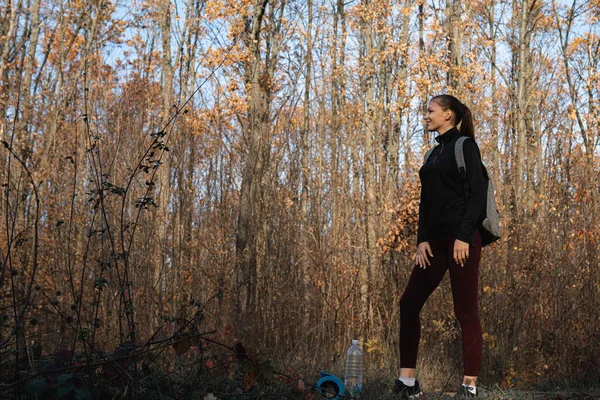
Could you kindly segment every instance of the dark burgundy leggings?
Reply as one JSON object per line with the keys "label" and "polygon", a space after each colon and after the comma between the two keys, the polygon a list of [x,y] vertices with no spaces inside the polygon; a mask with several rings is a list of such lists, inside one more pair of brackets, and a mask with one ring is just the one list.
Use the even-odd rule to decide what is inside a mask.
{"label": "dark burgundy leggings", "polygon": [[416,266],[413,270],[400,302],[400,344],[401,368],[415,368],[420,337],[420,311],[429,297],[438,286],[446,272],[449,268],[454,305],[454,310],[462,329],[464,372],[465,376],[478,376],[480,366],[482,342],[482,333],[478,313],[478,276],[481,251],[481,239],[477,230],[474,234],[474,246],[470,246],[468,259],[463,268],[453,261],[454,237],[449,235],[436,238],[429,242],[434,257],[429,257],[431,264],[425,269]]}

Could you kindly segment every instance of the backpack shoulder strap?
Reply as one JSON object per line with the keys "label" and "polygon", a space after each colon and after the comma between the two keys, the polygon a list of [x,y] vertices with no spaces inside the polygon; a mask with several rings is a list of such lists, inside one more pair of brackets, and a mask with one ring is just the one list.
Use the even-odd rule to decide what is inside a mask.
{"label": "backpack shoulder strap", "polygon": [[437,146],[438,145],[435,145],[429,149],[426,153],[424,157],[423,163],[424,165],[427,161],[429,157],[433,151]]}
{"label": "backpack shoulder strap", "polygon": [[461,179],[466,179],[466,166],[464,158],[464,152],[463,145],[466,139],[470,139],[466,136],[461,136],[456,140],[455,147],[455,157],[460,174]]}

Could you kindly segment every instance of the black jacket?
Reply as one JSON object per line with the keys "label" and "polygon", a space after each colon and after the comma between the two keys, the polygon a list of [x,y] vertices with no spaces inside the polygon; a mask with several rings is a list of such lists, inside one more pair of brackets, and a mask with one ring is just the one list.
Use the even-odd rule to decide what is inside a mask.
{"label": "black jacket", "polygon": [[422,186],[419,210],[419,220],[417,244],[428,241],[437,236],[451,234],[460,240],[473,245],[472,238],[474,232],[483,215],[486,194],[480,153],[477,144],[471,140],[465,140],[464,145],[464,155],[468,190],[466,192],[464,182],[461,178],[455,158],[455,142],[461,135],[458,129],[453,128],[445,133],[434,138],[439,143],[420,170],[419,174]]}

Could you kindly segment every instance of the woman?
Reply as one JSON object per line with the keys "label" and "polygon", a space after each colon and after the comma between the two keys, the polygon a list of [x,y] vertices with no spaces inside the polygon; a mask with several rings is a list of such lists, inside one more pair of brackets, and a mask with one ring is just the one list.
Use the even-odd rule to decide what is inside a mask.
{"label": "woman", "polygon": [[[431,99],[424,120],[430,132],[437,131],[439,135],[435,138],[438,143],[420,170],[419,175],[422,183],[417,244],[414,268],[400,303],[401,320],[400,335],[401,371],[393,391],[399,399],[413,399],[424,398],[418,383],[415,378],[416,372],[417,351],[420,337],[420,311],[431,294],[437,287],[448,269],[450,274],[455,313],[461,325],[463,345],[464,377],[463,384],[457,392],[456,398],[478,398],[476,384],[481,360],[482,335],[478,314],[478,274],[481,249],[481,240],[477,227],[483,214],[486,196],[480,153],[475,141],[471,110],[451,95],[440,95]],[[463,149],[466,168],[466,185],[458,169],[455,157],[455,142],[461,136],[467,136],[474,140],[465,140]]]}

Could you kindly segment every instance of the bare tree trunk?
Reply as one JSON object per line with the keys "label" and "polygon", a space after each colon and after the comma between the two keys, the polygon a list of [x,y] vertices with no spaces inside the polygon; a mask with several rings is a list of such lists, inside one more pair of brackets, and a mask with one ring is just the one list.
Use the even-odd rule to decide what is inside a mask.
{"label": "bare tree trunk", "polygon": [[308,16],[307,46],[305,59],[306,67],[304,94],[303,115],[304,119],[301,131],[301,142],[300,144],[302,156],[302,188],[300,204],[302,231],[301,229],[301,264],[302,284],[304,295],[303,299],[304,315],[304,322],[303,326],[308,326],[310,306],[310,301],[309,251],[310,237],[308,216],[309,172],[308,136],[310,129],[310,101],[311,79],[312,55],[312,37],[313,17],[312,0],[307,0]]}
{"label": "bare tree trunk", "polygon": [[461,49],[462,43],[462,23],[461,12],[462,0],[446,0],[446,23],[448,52],[450,59],[450,64],[448,68],[447,81],[450,93],[460,98],[463,93],[463,79],[461,70],[462,64],[462,53]]}
{"label": "bare tree trunk", "polygon": [[[360,219],[356,212],[354,193],[358,191],[355,159],[354,155],[356,148],[353,142],[352,130],[347,128],[344,123],[347,113],[346,104],[346,78],[345,74],[346,56],[345,52],[347,36],[345,4],[345,0],[337,0],[334,9],[334,34],[332,92],[333,135],[331,140],[335,143],[336,153],[340,155],[336,160],[333,178],[334,183],[332,216],[335,226],[332,238],[337,243],[352,249],[358,245],[356,236],[349,233],[347,221]],[[332,322],[333,335],[337,337],[341,335],[337,309]],[[330,292],[326,301],[332,301],[333,294]],[[334,281],[334,286],[340,282]],[[350,253],[348,260],[352,257]]]}
{"label": "bare tree trunk", "polygon": [[[424,0],[419,3],[418,19],[419,33],[419,58],[424,61],[425,57],[424,25],[425,14],[424,7]],[[427,96],[430,94],[423,90],[421,93],[419,114],[424,115],[427,108]],[[425,126],[423,126],[422,147],[429,147],[429,137],[428,132]],[[407,132],[406,157],[409,159],[410,146],[411,147],[409,134]],[[421,74],[426,74],[428,67],[424,66],[421,66]],[[426,64],[423,61],[422,65]]]}
{"label": "bare tree trunk", "polygon": [[529,22],[530,18],[529,9],[529,0],[520,0],[519,15],[519,32],[517,76],[517,114],[516,116],[517,122],[516,126],[517,130],[517,154],[514,183],[515,191],[515,201],[518,208],[515,212],[517,216],[522,215],[524,203],[524,190],[526,165],[527,139],[527,96],[528,78],[527,74],[530,70],[529,65],[530,41]]}
{"label": "bare tree trunk", "polygon": [[[398,185],[400,176],[399,171],[400,132],[404,116],[410,111],[406,108],[402,107],[399,112],[396,120],[390,119],[388,128],[390,161],[389,166],[389,175],[387,183],[387,187],[386,202],[390,205],[395,204],[399,189]],[[408,59],[410,24],[410,14],[406,13],[403,17],[400,38],[400,45],[398,74],[398,82],[403,91],[398,94],[397,102],[403,104],[407,95],[408,79],[408,69],[409,57]],[[410,157],[409,153],[411,146],[407,145],[405,148],[405,170],[410,169]],[[413,1],[405,0],[405,7],[409,8]],[[410,136],[407,130],[407,138]]]}
{"label": "bare tree trunk", "polygon": [[5,135],[7,130],[5,125],[6,119],[7,102],[9,97],[10,92],[8,70],[7,65],[9,61],[9,55],[14,42],[13,37],[17,20],[17,15],[16,8],[11,0],[7,0],[6,5],[2,13],[3,15],[11,17],[6,17],[2,20],[0,35],[4,42],[2,49],[2,53],[0,63],[0,83],[2,86],[0,93],[0,137],[2,140],[6,140]]}
{"label": "bare tree trunk", "polygon": [[34,121],[31,120],[32,116],[33,105],[31,99],[32,80],[34,68],[36,61],[35,57],[40,30],[40,0],[34,0],[31,9],[32,16],[31,23],[31,30],[27,55],[25,59],[21,99],[22,109],[21,116],[16,125],[16,135],[21,156],[24,161],[28,160],[32,151],[32,145],[28,130],[29,125]]}
{"label": "bare tree trunk", "polygon": [[246,24],[251,27],[244,40],[246,47],[250,52],[251,59],[245,66],[245,80],[250,89],[248,101],[249,105],[245,133],[249,145],[249,149],[242,175],[242,182],[240,194],[240,202],[236,234],[236,253],[238,265],[237,272],[237,285],[238,293],[237,304],[238,312],[246,311],[252,302],[251,295],[253,291],[251,279],[251,273],[255,269],[256,257],[254,214],[260,182],[262,177],[264,148],[268,133],[265,130],[264,121],[267,116],[265,114],[264,95],[260,85],[260,40],[261,26],[268,0],[257,0],[254,4],[254,14],[252,20],[247,20]]}
{"label": "bare tree trunk", "polygon": [[[369,323],[372,319],[371,288],[377,266],[378,255],[376,245],[377,238],[376,227],[378,221],[377,216],[377,200],[376,196],[377,180],[375,169],[377,159],[378,117],[375,101],[375,82],[376,72],[374,59],[376,55],[374,21],[372,16],[364,15],[361,27],[365,51],[363,63],[363,82],[361,95],[364,96],[365,112],[364,110],[365,120],[363,127],[364,149],[364,174],[365,196],[365,218],[367,267],[361,274],[361,299],[363,316],[367,317],[365,329],[366,336],[371,328]],[[371,5],[369,0],[364,0],[365,10],[369,9]]]}
{"label": "bare tree trunk", "polygon": [[247,122],[244,129],[249,148],[242,174],[238,220],[236,231],[237,284],[239,289],[240,298],[235,301],[239,312],[247,311],[254,305],[257,273],[257,235],[261,233],[260,227],[263,191],[263,178],[269,164],[271,130],[269,125],[272,90],[272,81],[277,63],[279,51],[280,31],[286,0],[278,1],[278,16],[274,12],[269,15],[269,30],[266,34],[264,68],[261,68],[261,34],[264,17],[269,0],[255,0],[252,20],[246,20],[247,31],[244,42],[251,55],[244,67],[244,79],[250,90],[248,101]]}
{"label": "bare tree trunk", "polygon": [[491,77],[492,111],[491,133],[493,146],[491,155],[493,168],[492,171],[493,177],[497,180],[500,169],[499,163],[498,140],[499,105],[498,98],[496,77],[497,49],[496,44],[497,28],[496,30],[495,12],[496,2],[493,0],[490,5],[489,24],[489,40],[492,42],[491,47],[491,65],[490,69],[491,73]]}
{"label": "bare tree trunk", "polygon": [[[154,284],[159,296],[159,308],[162,308],[163,291],[166,287],[166,262],[165,257],[168,241],[169,212],[171,163],[169,154],[165,152],[162,156],[162,164],[157,171],[158,206],[155,223],[156,223],[157,241],[154,254]],[[162,42],[162,86],[161,93],[162,97],[161,110],[162,116],[160,127],[170,132],[173,128],[173,124],[167,126],[170,120],[173,109],[173,70],[171,52],[171,35],[170,0],[162,0],[160,12],[160,26]]]}
{"label": "bare tree trunk", "polygon": [[344,192],[348,185],[347,175],[343,169],[346,164],[341,157],[344,152],[344,144],[342,118],[340,114],[344,111],[343,102],[343,93],[341,93],[341,87],[343,79],[343,73],[344,65],[343,52],[344,38],[340,32],[340,25],[344,23],[343,0],[337,0],[337,3],[333,5],[333,35],[331,51],[332,66],[331,89],[331,132],[330,137],[331,159],[331,202],[332,228],[331,237],[332,243],[337,245],[340,241],[344,233],[343,223],[341,222],[345,217],[346,208],[344,199],[348,199]]}

